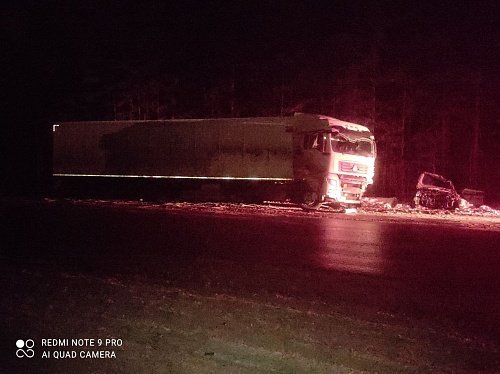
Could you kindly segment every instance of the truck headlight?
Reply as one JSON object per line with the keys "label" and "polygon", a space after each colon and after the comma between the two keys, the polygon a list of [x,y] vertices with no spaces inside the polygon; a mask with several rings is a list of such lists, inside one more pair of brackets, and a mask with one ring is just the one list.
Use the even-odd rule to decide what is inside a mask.
{"label": "truck headlight", "polygon": [[340,182],[338,178],[327,178],[328,186],[327,196],[334,199],[338,200],[341,196],[340,186]]}
{"label": "truck headlight", "polygon": [[338,187],[339,183],[340,182],[336,179],[328,179],[328,183],[330,186],[335,188]]}

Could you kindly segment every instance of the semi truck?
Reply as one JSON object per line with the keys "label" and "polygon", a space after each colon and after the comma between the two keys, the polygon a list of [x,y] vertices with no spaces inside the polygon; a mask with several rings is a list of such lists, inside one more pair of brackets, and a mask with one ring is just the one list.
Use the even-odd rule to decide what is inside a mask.
{"label": "semi truck", "polygon": [[248,191],[248,186],[254,187],[254,191],[269,192],[275,187],[280,191],[280,198],[299,204],[305,209],[317,209],[324,203],[338,203],[348,205],[359,205],[367,186],[373,183],[376,153],[374,136],[367,127],[325,116],[299,113],[288,117],[278,117],[113,121],[60,122],[53,125],[53,177],[59,181],[71,180],[73,184],[90,179],[101,179],[131,183],[138,180],[162,180],[166,189],[171,183],[182,181],[181,186],[219,185],[232,191]]}

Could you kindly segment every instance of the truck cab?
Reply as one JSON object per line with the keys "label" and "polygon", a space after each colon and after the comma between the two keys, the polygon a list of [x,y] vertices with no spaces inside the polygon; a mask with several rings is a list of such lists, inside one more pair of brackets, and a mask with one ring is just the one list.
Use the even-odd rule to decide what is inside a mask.
{"label": "truck cab", "polygon": [[295,141],[294,180],[303,180],[303,193],[302,202],[303,208],[316,209],[324,203],[339,203],[343,205],[359,205],[368,185],[373,183],[376,153],[376,146],[373,135],[367,127],[320,115],[319,120],[326,121],[328,125],[321,129],[296,134],[299,139]]}

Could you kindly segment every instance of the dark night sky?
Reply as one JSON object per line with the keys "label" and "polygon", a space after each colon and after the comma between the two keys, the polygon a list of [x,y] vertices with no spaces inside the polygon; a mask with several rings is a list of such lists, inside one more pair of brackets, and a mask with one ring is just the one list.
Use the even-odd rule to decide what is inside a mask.
{"label": "dark night sky", "polygon": [[145,62],[153,59],[162,61],[165,72],[182,72],[203,75],[227,69],[229,63],[245,60],[270,61],[278,54],[294,59],[294,63],[299,65],[318,64],[317,60],[326,54],[335,53],[329,50],[330,41],[340,34],[351,34],[369,40],[375,32],[383,33],[384,43],[394,50],[395,58],[407,60],[417,59],[418,49],[428,47],[428,43],[439,43],[434,38],[438,35],[451,45],[454,55],[450,56],[454,63],[466,62],[473,58],[476,63],[488,64],[498,54],[500,6],[496,1],[445,2],[355,1],[317,1],[313,2],[285,1],[166,1],[148,2],[87,0],[83,1],[24,1],[16,2],[2,11],[3,31],[19,48],[28,47],[27,54],[47,66],[39,67],[63,79],[70,79],[65,74],[78,74],[94,60],[99,60],[103,66],[120,62]]}
{"label": "dark night sky", "polygon": [[[394,1],[250,1],[160,1],[146,2],[89,0],[85,1],[25,1],[14,2],[2,10],[3,37],[13,43],[14,52],[33,61],[25,61],[24,67],[44,76],[54,86],[69,90],[89,68],[117,70],[121,63],[139,65],[158,60],[164,73],[192,75],[197,79],[212,78],[214,74],[225,74],[232,66],[243,63],[270,64],[280,58],[290,61],[296,69],[312,67],[328,72],[330,61],[347,63],[356,59],[355,55],[349,56],[349,50],[334,50],[332,41],[343,35],[352,35],[358,44],[368,44],[376,33],[381,33],[385,48],[391,51],[387,64],[416,64],[415,68],[422,68],[440,58],[451,64],[472,63],[489,68],[495,68],[499,45],[500,7],[497,1],[441,2],[426,1],[406,2]],[[450,50],[445,58],[440,55],[441,42]]]}
{"label": "dark night sky", "polygon": [[[382,51],[381,70],[403,68],[418,79],[437,67],[437,72],[466,66],[481,72],[486,82],[484,89],[491,99],[487,104],[492,108],[497,105],[500,92],[499,68],[500,46],[500,1],[364,1],[358,0],[278,1],[194,1],[110,1],[96,0],[36,1],[20,0],[4,5],[0,11],[3,68],[0,82],[3,88],[1,99],[5,119],[0,125],[4,129],[2,170],[11,176],[22,170],[32,174],[38,148],[47,138],[46,130],[54,120],[80,119],[63,108],[69,96],[79,100],[78,93],[89,85],[113,86],[128,78],[131,68],[147,70],[141,77],[173,76],[186,84],[203,85],[215,79],[231,76],[241,79],[253,68],[260,72],[262,81],[249,86],[270,82],[280,74],[300,75],[303,71],[311,71],[329,81],[357,61],[362,53],[369,53],[375,42]],[[490,128],[485,144],[488,154],[494,154],[499,137],[500,111],[491,109],[488,113],[485,129]],[[97,111],[87,115],[97,120],[102,113]]]}

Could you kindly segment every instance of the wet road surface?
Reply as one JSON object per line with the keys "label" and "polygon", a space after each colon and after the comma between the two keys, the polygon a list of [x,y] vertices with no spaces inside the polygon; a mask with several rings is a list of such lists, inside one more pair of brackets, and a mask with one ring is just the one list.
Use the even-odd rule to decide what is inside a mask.
{"label": "wet road surface", "polygon": [[500,342],[500,231],[471,229],[448,224],[428,224],[422,221],[404,222],[381,220],[376,217],[338,214],[327,216],[320,216],[241,213],[228,215],[213,211],[117,208],[56,202],[3,206],[1,212],[3,227],[3,248],[0,253],[6,264],[15,267],[45,266],[61,272],[89,273],[106,276],[137,276],[158,284],[167,284],[203,292],[210,292],[240,295],[251,294],[279,295],[292,303],[304,301],[320,303],[344,313],[392,314],[449,326],[469,334],[486,336]]}

